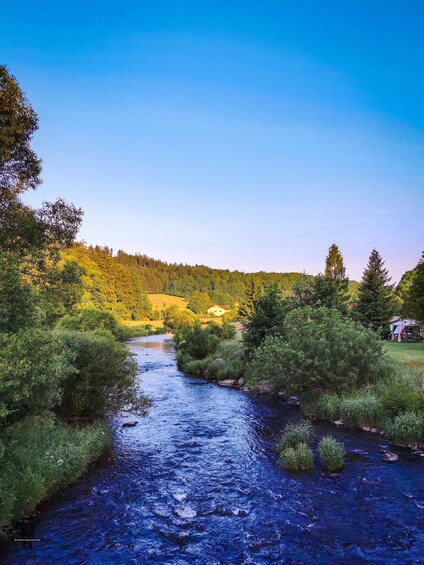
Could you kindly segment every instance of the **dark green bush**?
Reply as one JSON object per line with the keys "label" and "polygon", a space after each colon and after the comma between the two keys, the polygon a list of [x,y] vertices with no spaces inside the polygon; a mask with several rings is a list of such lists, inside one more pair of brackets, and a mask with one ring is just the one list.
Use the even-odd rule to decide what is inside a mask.
{"label": "dark green bush", "polygon": [[144,415],[150,403],[144,396],[137,392],[136,376],[137,372],[137,366],[125,345],[117,342],[107,330],[98,330],[94,332],[78,332],[66,331],[59,333],[67,347],[74,357],[73,363],[74,371],[66,380],[63,387],[63,398],[60,411],[68,416],[101,417],[108,412],[114,412],[127,407],[136,412]]}
{"label": "dark green bush", "polygon": [[345,450],[343,444],[331,436],[328,435],[323,437],[320,441],[318,446],[318,450],[320,455],[321,462],[324,468],[331,472],[339,470],[343,467],[343,462]]}
{"label": "dark green bush", "polygon": [[18,420],[30,414],[37,414],[53,409],[61,402],[62,394],[62,388],[67,379],[73,374],[74,355],[66,346],[61,335],[48,330],[35,329],[24,330],[12,335],[4,335],[0,337],[0,403],[2,416],[9,422]]}
{"label": "dark green bush", "polygon": [[390,419],[394,418],[400,414],[407,412],[413,412],[417,413],[424,412],[424,394],[411,388],[411,387],[407,382],[398,379],[394,379],[386,386],[382,393],[381,398],[382,407]]}
{"label": "dark green bush", "polygon": [[256,351],[249,370],[249,381],[267,380],[274,388],[301,395],[327,392],[346,393],[368,384],[376,379],[382,354],[381,344],[373,332],[366,330],[336,311],[325,308],[298,308],[286,315],[284,326],[284,337],[268,337]]}
{"label": "dark green bush", "polygon": [[87,332],[99,329],[105,329],[110,331],[118,340],[124,340],[127,336],[127,331],[119,325],[114,315],[109,312],[92,309],[85,309],[75,316],[66,315],[58,321],[56,328],[60,330],[70,330],[74,331]]}

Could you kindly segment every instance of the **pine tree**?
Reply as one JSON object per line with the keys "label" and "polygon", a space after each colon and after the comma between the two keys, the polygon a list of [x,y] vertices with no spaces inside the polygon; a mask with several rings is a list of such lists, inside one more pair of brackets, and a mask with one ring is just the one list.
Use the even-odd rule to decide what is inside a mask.
{"label": "pine tree", "polygon": [[347,303],[349,296],[348,288],[349,280],[346,276],[346,270],[344,264],[343,257],[339,248],[334,242],[330,247],[326,258],[325,269],[325,277],[332,280],[336,285],[341,303]]}
{"label": "pine tree", "polygon": [[391,314],[391,301],[392,287],[388,284],[391,279],[388,275],[388,271],[384,267],[384,262],[376,248],[372,251],[358,291],[358,301],[355,314],[356,319],[364,326],[384,335],[388,333]]}
{"label": "pine tree", "polygon": [[255,305],[256,301],[260,298],[261,294],[261,288],[257,281],[254,277],[250,277],[247,282],[242,300],[240,302],[238,309],[238,316],[242,322],[246,322],[251,316],[254,310]]}
{"label": "pine tree", "polygon": [[422,323],[424,323],[424,251],[421,258],[413,272],[414,272],[409,290],[409,295],[406,304],[406,311],[408,315]]}

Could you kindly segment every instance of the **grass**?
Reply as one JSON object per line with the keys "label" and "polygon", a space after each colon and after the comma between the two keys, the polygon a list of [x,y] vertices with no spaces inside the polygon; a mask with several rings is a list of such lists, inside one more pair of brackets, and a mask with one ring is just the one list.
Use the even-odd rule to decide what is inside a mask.
{"label": "grass", "polygon": [[2,437],[3,454],[1,454],[0,477],[0,533],[4,535],[9,523],[33,512],[38,503],[77,479],[85,472],[89,465],[99,457],[109,442],[109,433],[105,424],[99,421],[89,427],[78,429],[62,424],[53,419],[31,417],[6,429]]}
{"label": "grass", "polygon": [[313,428],[310,422],[305,419],[297,424],[287,424],[284,429],[284,433],[277,443],[276,449],[280,454],[289,448],[295,448],[301,444],[308,444],[310,441],[312,436]]}
{"label": "grass", "polygon": [[384,345],[384,349],[389,357],[401,362],[419,369],[424,369],[424,342],[418,343],[408,343],[386,342]]}
{"label": "grass", "polygon": [[339,471],[343,466],[343,460],[345,451],[343,444],[331,436],[328,435],[323,437],[320,441],[318,446],[318,450],[320,455],[321,462],[324,468],[330,472]]}
{"label": "grass", "polygon": [[163,310],[167,308],[172,305],[177,305],[179,309],[187,309],[188,302],[185,298],[163,294],[147,294],[149,300],[152,306],[152,310]]}
{"label": "grass", "polygon": [[313,468],[313,455],[312,451],[306,443],[301,443],[294,447],[289,447],[280,453],[280,465],[285,469],[295,471],[301,471]]}

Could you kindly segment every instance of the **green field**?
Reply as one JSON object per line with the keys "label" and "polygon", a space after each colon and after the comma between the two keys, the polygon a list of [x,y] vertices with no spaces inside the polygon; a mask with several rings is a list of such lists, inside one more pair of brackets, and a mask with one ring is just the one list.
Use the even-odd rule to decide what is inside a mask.
{"label": "green field", "polygon": [[420,369],[424,369],[424,342],[420,343],[406,343],[388,342],[383,345],[389,356],[398,361],[402,362]]}

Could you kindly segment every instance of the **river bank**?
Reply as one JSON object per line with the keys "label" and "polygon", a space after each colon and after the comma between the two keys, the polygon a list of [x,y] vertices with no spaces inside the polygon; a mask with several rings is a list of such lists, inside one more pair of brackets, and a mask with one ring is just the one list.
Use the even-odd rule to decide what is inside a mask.
{"label": "river bank", "polygon": [[320,436],[330,433],[345,443],[347,452],[345,470],[336,478],[323,477],[318,464],[311,472],[294,474],[278,469],[275,441],[286,423],[299,421],[300,412],[277,397],[247,395],[237,390],[225,388],[199,377],[190,377],[176,369],[174,346],[167,335],[131,340],[130,347],[138,359],[142,390],[156,399],[148,417],[140,420],[135,428],[122,428],[122,423],[133,418],[128,414],[112,420],[114,456],[109,464],[94,469],[66,490],[63,496],[44,504],[42,512],[34,521],[35,535],[42,539],[29,550],[9,544],[3,557],[6,564],[32,559],[30,563],[65,562],[185,563],[190,564],[252,562],[262,564],[288,562],[313,563],[355,562],[418,563],[424,550],[424,538],[421,528],[424,509],[424,492],[422,486],[422,462],[404,450],[396,466],[381,461],[381,451],[387,448],[386,439],[346,429],[338,429],[324,422],[316,422],[314,446]]}

